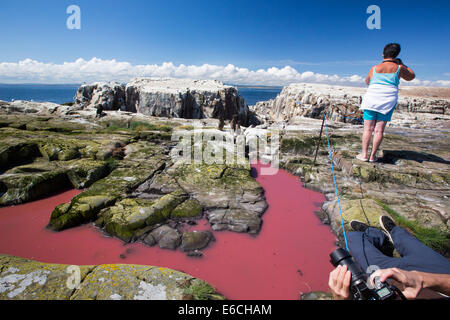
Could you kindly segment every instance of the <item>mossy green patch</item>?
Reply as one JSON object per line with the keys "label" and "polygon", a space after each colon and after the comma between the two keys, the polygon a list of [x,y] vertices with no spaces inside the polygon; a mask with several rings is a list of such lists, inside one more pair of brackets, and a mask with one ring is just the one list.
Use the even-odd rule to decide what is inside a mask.
{"label": "mossy green patch", "polygon": [[[383,209],[378,203],[371,199],[356,199],[354,200],[341,200],[341,206],[342,214],[344,221],[344,225],[347,231],[352,231],[350,227],[350,222],[353,220],[357,220],[367,224],[373,227],[380,227],[379,222],[379,217],[387,213]],[[339,217],[336,218],[340,219]]]}
{"label": "mossy green patch", "polygon": [[186,288],[183,292],[184,296],[191,297],[196,300],[226,300],[224,299],[226,298],[221,295],[216,293],[213,287],[209,284],[203,281],[199,280],[195,280],[191,281],[190,286]]}
{"label": "mossy green patch", "polygon": [[139,199],[124,199],[117,203],[113,206],[106,209],[101,212],[101,215],[105,229],[110,234],[116,236],[125,241],[129,241],[133,235],[135,230],[146,226],[146,220],[151,213],[154,202],[153,200]]}
{"label": "mossy green patch", "polygon": [[64,161],[79,158],[81,155],[79,151],[79,147],[77,141],[66,139],[54,139],[50,140],[39,142],[39,149],[43,157],[44,157],[50,161],[55,160],[60,160]]}
{"label": "mossy green patch", "polygon": [[172,127],[164,124],[156,123],[151,123],[139,121],[134,121],[136,122],[131,122],[130,127],[131,131],[143,131],[150,130],[157,131],[172,132]]}
{"label": "mossy green patch", "polygon": [[67,169],[67,175],[71,182],[74,187],[79,189],[88,187],[98,180],[106,176],[110,173],[111,169],[111,162],[102,161],[98,161],[90,159],[78,159],[80,160],[68,161],[67,163],[63,163]]}
{"label": "mossy green patch", "polygon": [[160,145],[145,140],[143,141],[138,141],[127,145],[127,158],[129,159],[136,160],[140,159],[142,160],[147,159],[156,155],[160,155],[164,154],[165,148]]}
{"label": "mossy green patch", "polygon": [[302,136],[298,135],[300,136],[284,138],[281,140],[281,144],[280,151],[283,153],[288,153],[308,155],[312,155],[315,149],[317,142],[317,137],[307,136],[306,135]]}
{"label": "mossy green patch", "polygon": [[135,141],[139,140],[143,140],[155,142],[159,142],[170,141],[172,136],[173,135],[169,132],[161,131],[163,132],[147,131],[139,131],[137,132],[133,132],[133,138]]}
{"label": "mossy green patch", "polygon": [[315,173],[316,173],[318,169],[313,165],[313,161],[309,158],[292,158],[294,159],[290,159],[286,162],[283,162],[280,164],[281,168],[285,169],[292,173],[301,176],[307,183],[311,178]]}
{"label": "mossy green patch", "polygon": [[131,132],[152,131],[156,131],[169,133],[172,132],[173,128],[171,125],[156,122],[156,123],[141,121],[123,121],[119,120],[113,121],[109,120],[106,124],[104,129],[100,131],[107,132],[113,132],[117,131],[127,133],[125,132],[133,133]]}
{"label": "mossy green patch", "polygon": [[4,193],[0,198],[0,205],[6,206],[30,201],[38,199],[52,193],[68,187],[70,184],[64,170],[60,169],[55,169],[57,170],[51,171],[24,173],[13,173],[0,176],[0,180],[4,189]]}
{"label": "mossy green patch", "polygon": [[111,234],[125,241],[129,241],[140,229],[162,222],[170,217],[173,210],[188,197],[187,195],[179,191],[165,195],[156,200],[152,200],[133,198],[127,198],[118,202],[112,207],[106,209],[101,212],[102,221],[106,231]]}
{"label": "mossy green patch", "polygon": [[195,128],[194,126],[190,125],[182,125],[177,127],[176,126],[176,130],[194,130]]}
{"label": "mossy green patch", "polygon": [[398,225],[407,229],[411,231],[421,242],[439,252],[445,254],[449,251],[450,247],[450,233],[445,233],[437,228],[429,228],[425,227],[418,222],[414,220],[410,220],[402,216],[397,212],[391,208],[386,204],[379,200],[374,200],[387,212],[388,212]]}
{"label": "mossy green patch", "polygon": [[[55,230],[60,230],[76,226],[77,225],[95,220],[99,211],[126,196],[126,193],[130,191],[151,176],[155,171],[160,169],[160,162],[153,163],[156,167],[149,165],[153,162],[150,162],[143,165],[137,164],[132,167],[119,167],[106,177],[97,181],[91,185],[89,189],[73,198],[70,206],[67,211],[62,214],[53,212],[48,226]],[[100,201],[93,201],[97,199]]]}
{"label": "mossy green patch", "polygon": [[394,169],[381,166],[366,164],[352,166],[352,172],[353,176],[362,178],[360,179],[365,182],[391,183],[413,187],[417,186],[417,184],[437,183],[446,184],[445,178],[442,174],[434,173],[425,173],[407,168],[402,169],[392,168]]}
{"label": "mossy green patch", "polygon": [[2,143],[0,145],[0,169],[4,169],[12,166],[16,164],[25,162],[30,161],[39,156],[39,152],[38,147],[36,143],[32,141],[28,142],[19,142],[13,145]]}
{"label": "mossy green patch", "polygon": [[196,185],[198,189],[220,188],[238,191],[244,189],[257,189],[261,187],[259,185],[251,175],[249,165],[222,165],[214,164],[210,165],[204,164],[194,164],[190,165],[186,164],[178,164],[173,175],[178,181],[181,181],[191,185]]}
{"label": "mossy green patch", "polygon": [[36,119],[31,121],[26,124],[26,129],[30,131],[46,131],[64,133],[71,133],[75,131],[83,131],[93,126],[89,125],[70,121],[61,121],[60,119],[48,118],[42,118],[40,119]]}
{"label": "mossy green patch", "polygon": [[173,218],[192,218],[199,217],[202,215],[202,211],[203,211],[202,207],[198,201],[194,199],[188,199],[179,205],[172,211],[171,216]]}
{"label": "mossy green patch", "polygon": [[102,209],[113,204],[116,200],[116,197],[107,195],[108,194],[101,195],[101,194],[89,196],[86,192],[80,194],[73,198],[69,204],[63,204],[56,207],[53,211],[50,218],[49,227],[54,230],[58,231],[77,226],[79,225],[96,219],[98,212]]}

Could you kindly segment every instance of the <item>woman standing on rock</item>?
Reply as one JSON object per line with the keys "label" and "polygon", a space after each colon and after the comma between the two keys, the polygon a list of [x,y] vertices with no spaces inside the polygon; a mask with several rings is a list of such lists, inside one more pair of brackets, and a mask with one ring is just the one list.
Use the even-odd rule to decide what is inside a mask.
{"label": "woman standing on rock", "polygon": [[[411,81],[415,78],[415,74],[411,69],[404,65],[401,59],[396,58],[400,52],[400,45],[396,43],[389,43],[384,47],[383,56],[384,62],[371,68],[365,81],[369,86],[365,95],[362,100],[361,107],[364,111],[363,117],[364,121],[364,132],[362,138],[362,152],[355,157],[362,161],[376,162],[378,159],[376,155],[383,138],[384,129],[388,121],[390,121],[398,100],[398,87],[401,78],[407,81]],[[369,144],[372,137],[373,133],[373,142],[370,157],[367,157]]]}

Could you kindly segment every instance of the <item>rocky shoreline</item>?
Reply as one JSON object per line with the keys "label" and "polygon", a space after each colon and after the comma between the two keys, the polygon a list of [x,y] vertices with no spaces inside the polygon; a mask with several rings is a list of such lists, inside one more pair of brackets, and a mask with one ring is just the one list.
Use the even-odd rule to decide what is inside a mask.
{"label": "rocky shoreline", "polygon": [[[59,231],[93,221],[106,232],[127,242],[138,241],[174,249],[179,246],[196,250],[205,247],[205,239],[195,234],[182,233],[183,226],[205,216],[214,230],[228,230],[240,232],[258,233],[261,225],[261,216],[267,207],[262,189],[251,175],[249,162],[239,165],[218,165],[173,163],[169,153],[176,143],[170,140],[172,129],[183,126],[176,122],[163,121],[145,122],[132,120],[132,116],[117,114],[116,118],[102,120],[88,124],[76,121],[71,128],[67,121],[58,117],[15,116],[4,115],[0,130],[2,138],[0,186],[2,190],[0,204],[4,206],[28,202],[65,188],[71,187],[85,190],[68,203],[56,207],[51,216],[48,227],[53,230]],[[27,124],[20,129],[15,128],[18,118]],[[127,131],[128,122],[134,128]],[[58,132],[63,126],[65,131]]]}
{"label": "rocky shoreline", "polygon": [[[322,118],[325,112],[330,119],[341,122],[356,124],[360,124],[359,119],[363,116],[359,107],[366,89],[357,87],[349,87],[320,84],[295,83],[284,87],[281,93],[274,99],[262,102],[258,102],[255,106],[251,106],[250,110],[257,114],[266,122],[288,122],[300,117],[317,118]],[[437,90],[437,88],[405,87],[400,90],[398,103],[396,110],[404,113],[446,115],[450,115],[450,107],[449,103],[450,93],[448,89],[444,88]]]}
{"label": "rocky shoreline", "polygon": [[[169,154],[176,144],[172,139],[173,131],[195,133],[197,128],[215,133],[221,113],[228,120],[238,115],[243,135],[248,136],[262,132],[270,136],[277,132],[280,136],[280,167],[300,177],[307,187],[324,193],[327,199],[318,215],[322,222],[329,224],[342,243],[342,233],[332,178],[326,138],[322,137],[316,164],[313,160],[323,115],[327,113],[329,117],[327,121],[338,187],[346,229],[353,218],[378,226],[379,215],[388,214],[424,242],[446,256],[450,255],[450,198],[449,97],[441,93],[434,98],[431,91],[410,92],[401,97],[398,109],[386,131],[379,162],[375,164],[354,160],[359,151],[362,128],[361,123],[342,116],[360,117],[358,106],[363,89],[309,84],[293,84],[284,88],[276,99],[248,107],[235,88],[216,82],[136,79],[127,84],[95,84],[82,86],[78,91],[74,104],[66,105],[20,101],[0,102],[0,136],[0,205],[4,206],[32,201],[63,187],[85,189],[69,203],[58,206],[52,213],[48,228],[59,231],[92,221],[108,234],[129,242],[138,241],[168,249],[179,249],[190,255],[201,255],[201,251],[214,237],[211,232],[183,232],[183,225],[194,224],[197,219],[206,218],[212,229],[257,234],[261,227],[266,204],[263,190],[252,176],[248,159],[239,164],[195,164],[175,163]],[[103,105],[104,115],[97,119],[95,106]],[[231,129],[222,133],[233,139]],[[206,144],[218,146],[213,140]]]}

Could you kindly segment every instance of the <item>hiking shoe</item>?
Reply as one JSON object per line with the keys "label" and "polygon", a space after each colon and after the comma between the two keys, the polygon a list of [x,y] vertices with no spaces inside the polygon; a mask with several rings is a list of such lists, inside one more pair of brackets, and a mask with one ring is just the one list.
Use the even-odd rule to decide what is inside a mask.
{"label": "hiking shoe", "polygon": [[396,228],[396,224],[395,223],[389,216],[383,215],[384,216],[380,216],[379,221],[380,225],[387,235],[392,243],[394,243],[390,234],[392,231],[395,226]]}
{"label": "hiking shoe", "polygon": [[366,224],[357,220],[352,220],[350,223],[351,228],[355,231],[360,232],[364,232],[369,226]]}

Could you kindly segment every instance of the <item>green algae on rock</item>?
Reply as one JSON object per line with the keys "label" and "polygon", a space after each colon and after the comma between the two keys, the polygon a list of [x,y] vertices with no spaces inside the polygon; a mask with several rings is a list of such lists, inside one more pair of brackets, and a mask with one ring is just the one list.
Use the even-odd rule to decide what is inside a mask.
{"label": "green algae on rock", "polygon": [[46,196],[51,193],[59,191],[72,186],[79,189],[88,187],[94,182],[106,176],[110,171],[110,167],[107,162],[88,159],[79,159],[67,161],[53,161],[49,162],[42,158],[38,158],[33,162],[28,164],[15,167],[0,175],[0,181],[6,190],[0,197],[0,205],[7,205],[18,204],[35,200]]}
{"label": "green algae on rock", "polygon": [[197,200],[193,199],[188,199],[177,206],[171,213],[171,218],[192,218],[201,217],[202,215],[203,209],[201,205]]}
{"label": "green algae on rock", "polygon": [[[373,227],[380,227],[379,222],[379,217],[383,215],[389,215],[379,203],[372,199],[355,199],[353,200],[341,199],[340,203],[341,205],[342,215],[346,232],[353,231],[350,226],[350,222],[353,220],[357,220],[367,224]],[[331,202],[327,208],[327,212],[330,212],[331,224],[333,224],[336,229],[341,225],[341,220],[337,202]]]}
{"label": "green algae on rock", "polygon": [[39,143],[39,149],[42,155],[50,161],[55,160],[62,160],[62,161],[75,159],[81,156],[79,150],[78,152],[79,147],[77,145],[76,141],[72,139],[64,139],[63,141],[53,140],[49,140]]}
{"label": "green algae on rock", "polygon": [[97,181],[106,176],[110,173],[110,166],[108,162],[104,161],[100,161],[89,159],[80,159],[78,160],[69,161],[63,164],[67,170],[67,175],[70,181],[74,187],[78,189],[87,188]]}
{"label": "green algae on rock", "polygon": [[262,220],[261,216],[267,207],[262,188],[251,175],[249,163],[243,165],[221,165],[193,164],[189,165],[181,163],[175,164],[168,173],[173,176],[184,191],[190,194],[192,198],[198,201],[207,213],[207,218],[209,222],[214,230],[222,230],[227,229],[233,231],[255,233],[259,232]]}
{"label": "green algae on rock", "polygon": [[59,206],[53,211],[50,218],[49,227],[54,230],[62,230],[95,220],[99,211],[104,208],[113,204],[118,200],[126,196],[126,194],[132,190],[134,186],[138,185],[144,181],[156,171],[159,167],[152,167],[146,166],[126,167],[118,168],[106,177],[93,183],[89,189],[73,198],[69,206]]}
{"label": "green algae on rock", "polygon": [[33,159],[39,155],[39,151],[37,145],[33,142],[24,142],[8,143],[3,140],[0,144],[0,169],[4,169],[13,166],[14,164],[21,163],[29,161]]}
{"label": "green algae on rock", "polygon": [[[210,285],[204,281],[175,270],[152,266],[115,264],[76,266],[43,263],[31,260],[0,254],[0,300],[189,300],[226,299]],[[78,282],[70,278],[75,272],[79,274]]]}
{"label": "green algae on rock", "polygon": [[156,200],[151,200],[135,198],[127,198],[120,201],[113,206],[106,209],[101,212],[102,221],[106,231],[110,234],[116,236],[125,241],[130,241],[138,229],[141,229],[147,226],[151,226],[164,221],[169,218],[173,209],[175,208],[187,198],[187,195],[180,192],[176,192],[162,196]]}
{"label": "green algae on rock", "polygon": [[[231,223],[232,212],[236,210],[238,216],[247,211],[248,218],[255,220],[247,226],[239,227],[233,226],[229,229],[250,230],[257,233],[261,221],[260,216],[266,207],[261,186],[250,176],[250,166],[248,161],[239,166],[209,165],[205,166],[185,165],[181,171],[179,166],[172,167],[167,143],[173,145],[168,134],[182,123],[175,121],[148,120],[144,117],[140,117],[136,120],[126,115],[119,117],[106,117],[94,122],[80,119],[63,126],[66,121],[51,113],[44,116],[26,116],[20,120],[29,126],[15,126],[20,119],[14,115],[6,116],[4,125],[0,130],[0,135],[5,136],[3,157],[5,164],[12,164],[11,157],[16,155],[24,161],[34,161],[33,166],[20,169],[32,177],[42,170],[41,175],[49,176],[47,180],[51,182],[49,171],[57,172],[75,188],[89,188],[74,198],[70,204],[61,205],[53,211],[48,226],[55,230],[61,230],[98,219],[99,212],[127,198],[147,198],[156,201],[155,207],[173,196],[166,196],[175,192],[182,192],[186,194],[185,198],[174,207],[170,207],[170,218],[177,219],[200,217],[204,211],[210,208],[214,209],[214,191],[221,203],[219,207],[227,210],[227,217],[219,227],[226,227],[227,223]],[[5,199],[14,193],[7,181],[1,181],[0,186]],[[117,148],[124,152],[112,166],[108,159],[113,158]],[[115,230],[107,221],[106,215],[98,220],[102,226],[109,225],[108,230]],[[30,146],[30,152],[22,152],[23,146]],[[18,202],[25,202],[29,199],[25,196],[19,198]],[[116,126],[124,130],[112,130]],[[108,133],[102,130],[108,126]],[[165,167],[169,168],[165,172],[161,172]],[[123,238],[129,238],[130,234],[126,234]],[[208,194],[210,186],[213,192]],[[162,219],[156,219],[153,224]]]}
{"label": "green algae on rock", "polygon": [[70,184],[64,171],[60,169],[53,171],[36,172],[28,173],[14,173],[4,174],[0,176],[0,182],[5,190],[3,195],[0,198],[0,205],[4,206],[17,204],[38,199],[51,193],[67,188]]}
{"label": "green algae on rock", "polygon": [[314,152],[317,142],[317,138],[312,136],[297,135],[297,136],[288,137],[281,139],[281,151],[285,153],[302,154],[306,155],[310,155]]}
{"label": "green algae on rock", "polygon": [[332,296],[331,292],[324,292],[318,291],[314,291],[312,292],[302,293],[300,297],[300,300],[333,300],[333,296]]}

